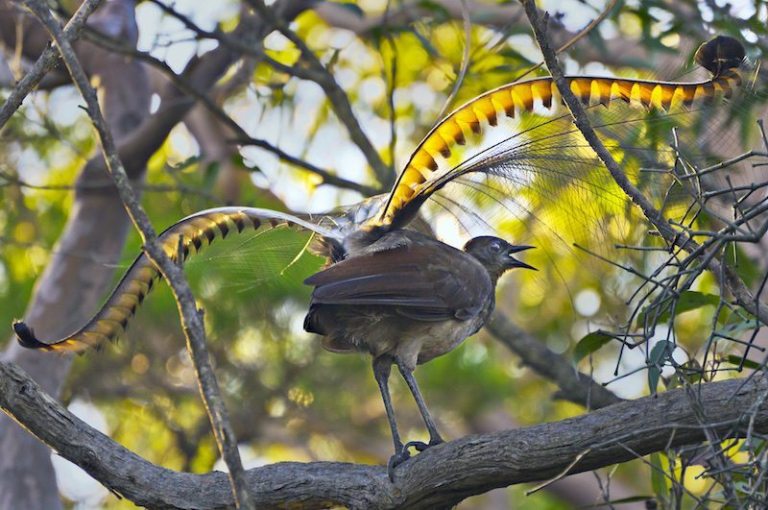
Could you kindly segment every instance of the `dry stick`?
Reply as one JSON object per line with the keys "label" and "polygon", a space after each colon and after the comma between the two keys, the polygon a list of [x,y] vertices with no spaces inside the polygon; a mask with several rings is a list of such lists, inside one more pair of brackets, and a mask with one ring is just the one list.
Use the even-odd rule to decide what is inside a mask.
{"label": "dry stick", "polygon": [[[563,99],[574,119],[575,124],[586,140],[606,167],[614,180],[624,192],[642,211],[646,218],[650,221],[667,243],[681,248],[689,252],[699,249],[700,245],[685,233],[676,231],[664,218],[660,211],[654,208],[651,202],[632,184],[602,143],[589,123],[582,105],[571,91],[559,66],[556,55],[550,46],[545,34],[545,26],[540,19],[534,3],[530,0],[524,0],[523,4],[548,68]],[[768,325],[768,307],[752,294],[738,275],[728,266],[720,262],[718,258],[702,251],[697,257],[715,274],[723,273],[727,288],[736,299],[737,303],[764,323]]]}
{"label": "dry stick", "polygon": [[237,507],[250,509],[254,508],[251,496],[247,491],[235,436],[232,430],[207,351],[201,311],[197,307],[181,268],[174,264],[156,242],[157,235],[130,184],[110,131],[102,115],[95,90],[90,86],[89,81],[72,47],[48,9],[40,0],[23,0],[25,5],[31,10],[50,33],[75,84],[86,103],[88,113],[98,133],[106,164],[131,219],[139,231],[148,257],[158,268],[171,286],[180,312],[182,325],[196,370],[202,397],[209,415],[218,447],[229,469],[229,477]]}
{"label": "dry stick", "polygon": [[[587,35],[603,21],[613,9],[616,6],[617,0],[611,0],[604,8],[596,18],[591,21],[583,28],[556,50],[557,54],[563,53]],[[540,68],[545,63],[542,61],[528,69],[522,74],[516,77],[515,81],[521,80],[528,75]]]}
{"label": "dry stick", "polygon": [[[20,80],[11,92],[0,110],[0,131],[21,105],[24,99],[40,82],[47,73],[55,67],[59,60],[57,51],[53,47],[49,47],[44,50],[28,73]],[[87,19],[100,4],[102,0],[85,0],[64,27],[63,36],[68,40],[73,40],[78,36]]]}
{"label": "dry stick", "polygon": [[464,39],[462,59],[460,69],[451,91],[446,99],[440,111],[436,117],[436,123],[443,119],[457,95],[463,83],[470,64],[471,56],[471,44],[472,26],[469,9],[467,5],[467,0],[460,0],[463,25],[464,27]]}
{"label": "dry stick", "polygon": [[[281,72],[303,79],[315,82],[325,91],[338,117],[347,128],[351,138],[367,159],[379,181],[385,187],[390,186],[393,175],[386,167],[377,152],[363,132],[352,110],[346,95],[304,42],[286,27],[284,29],[292,34],[293,38],[289,37],[311,61],[312,69],[305,69],[300,66],[289,66],[279,63],[254,46],[220,31],[209,31],[202,29],[186,16],[158,1],[152,2],[163,10],[176,18],[199,37],[212,39],[241,53],[259,58]],[[321,177],[322,183],[356,191],[366,196],[379,194],[382,190],[350,181],[337,176],[325,170],[286,153],[277,147],[265,141],[251,137],[219,108],[209,98],[181,82],[168,66],[145,52],[138,51],[124,46],[106,36],[95,31],[84,34],[94,42],[114,51],[133,55],[161,69],[182,90],[197,98],[216,116],[236,132],[236,144],[257,146],[278,156],[281,160],[304,169]],[[267,20],[271,23],[279,23],[273,16]]]}

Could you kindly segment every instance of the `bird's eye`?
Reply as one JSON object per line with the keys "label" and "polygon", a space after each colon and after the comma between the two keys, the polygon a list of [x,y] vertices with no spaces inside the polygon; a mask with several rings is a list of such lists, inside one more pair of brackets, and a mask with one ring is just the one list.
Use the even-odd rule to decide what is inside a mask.
{"label": "bird's eye", "polygon": [[499,252],[500,251],[502,247],[500,242],[496,241],[495,241],[491,243],[490,248],[491,246],[492,251],[497,252]]}

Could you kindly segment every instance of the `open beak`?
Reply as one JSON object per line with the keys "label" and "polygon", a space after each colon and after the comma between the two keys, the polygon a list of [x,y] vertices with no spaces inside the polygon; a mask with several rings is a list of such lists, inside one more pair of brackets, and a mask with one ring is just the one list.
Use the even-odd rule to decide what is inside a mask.
{"label": "open beak", "polygon": [[517,259],[513,256],[514,254],[534,248],[534,246],[524,245],[513,246],[509,247],[508,254],[508,268],[522,268],[534,270],[538,269],[524,262]]}

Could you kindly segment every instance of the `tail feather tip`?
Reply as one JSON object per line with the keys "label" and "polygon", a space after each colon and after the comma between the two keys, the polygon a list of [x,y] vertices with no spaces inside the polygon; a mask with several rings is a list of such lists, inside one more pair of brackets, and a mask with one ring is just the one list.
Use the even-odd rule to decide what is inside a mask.
{"label": "tail feather tip", "polygon": [[36,349],[48,347],[48,345],[40,341],[35,337],[33,329],[29,327],[26,323],[17,320],[13,322],[13,328],[18,340],[19,344],[25,348]]}

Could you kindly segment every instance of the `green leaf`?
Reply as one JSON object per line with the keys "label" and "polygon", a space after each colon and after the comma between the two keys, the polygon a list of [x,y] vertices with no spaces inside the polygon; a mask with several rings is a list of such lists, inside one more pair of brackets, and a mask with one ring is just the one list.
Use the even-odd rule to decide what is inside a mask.
{"label": "green leaf", "polygon": [[727,324],[716,332],[716,334],[728,337],[732,337],[744,332],[753,330],[760,327],[760,323],[755,319],[747,319]]}
{"label": "green leaf", "polygon": [[[710,305],[715,306],[720,302],[720,296],[713,294],[707,294],[696,291],[683,291],[676,301],[670,301],[663,312],[653,319],[655,324],[666,322],[670,319],[673,307],[676,315]],[[642,327],[646,320],[646,315],[650,312],[647,306],[638,316],[637,321],[637,326]],[[657,313],[654,308],[653,313]]]}
{"label": "green leaf", "polygon": [[725,362],[736,366],[742,366],[749,369],[758,370],[762,368],[761,364],[753,360],[745,359],[741,356],[735,355],[727,355],[724,359]]}
{"label": "green leaf", "polygon": [[667,360],[671,358],[672,351],[674,350],[675,346],[673,342],[666,340],[661,340],[656,343],[649,354],[649,364],[660,366]]}
{"label": "green leaf", "polygon": [[650,390],[652,395],[656,395],[659,379],[660,379],[661,371],[659,367],[654,365],[654,366],[649,367],[648,372],[648,382]]}
{"label": "green leaf", "polygon": [[656,497],[657,501],[662,502],[666,501],[669,490],[668,482],[662,462],[662,454],[657,452],[651,454],[650,458],[651,472],[651,479],[652,489]]}
{"label": "green leaf", "polygon": [[747,285],[753,285],[763,276],[763,272],[759,268],[757,263],[745,254],[743,250],[737,244],[733,244],[725,251],[724,258],[725,262],[729,267],[733,267],[738,275],[744,280]]}
{"label": "green leaf", "polygon": [[657,343],[650,352],[649,357],[648,380],[651,393],[656,395],[659,380],[661,375],[661,369],[664,365],[666,361],[670,359],[675,346],[671,341],[663,340]]}
{"label": "green leaf", "polygon": [[596,351],[606,344],[611,341],[614,337],[603,332],[599,331],[595,331],[588,334],[581,339],[574,348],[573,355],[574,363],[577,363],[590,354]]}

